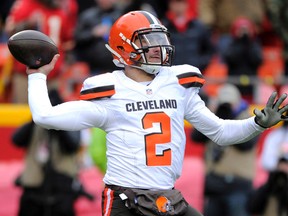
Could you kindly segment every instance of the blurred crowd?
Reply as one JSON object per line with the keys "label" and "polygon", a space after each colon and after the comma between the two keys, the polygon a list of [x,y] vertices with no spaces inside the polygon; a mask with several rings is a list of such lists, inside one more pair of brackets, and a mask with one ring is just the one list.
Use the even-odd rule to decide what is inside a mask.
{"label": "blurred crowd", "polygon": [[[63,100],[77,100],[83,80],[89,76],[109,72],[115,69],[110,52],[105,47],[111,26],[118,17],[129,11],[136,10],[146,10],[157,16],[168,29],[171,34],[171,42],[176,48],[174,64],[188,64],[198,67],[206,78],[206,83],[200,93],[210,108],[215,110],[221,118],[238,119],[248,115],[250,105],[262,105],[272,91],[287,92],[288,60],[288,1],[273,0],[156,0],[22,0],[0,0],[0,103],[28,104],[26,67],[13,59],[7,47],[7,42],[10,36],[17,32],[27,29],[39,30],[51,37],[58,47],[61,57],[52,73],[49,74],[49,90],[56,90]],[[258,138],[248,143],[223,149],[210,148],[210,141],[203,137],[197,131],[193,131],[190,138],[197,142],[205,144],[206,150],[205,156],[206,168],[205,215],[225,215],[229,216],[258,214],[264,215],[265,210],[262,204],[270,201],[268,196],[265,201],[258,202],[260,192],[253,189],[254,167],[248,165],[256,161],[256,146]],[[288,169],[283,164],[288,165],[288,153],[283,150],[283,146],[288,142],[279,140],[279,145],[274,148],[276,153],[262,161],[269,165],[273,158],[273,169],[267,169],[271,176],[265,188],[271,190],[272,196],[283,187],[287,193],[275,196],[277,200],[282,200],[274,214],[269,212],[269,216],[278,215],[278,211],[287,213],[288,199],[288,184],[275,189],[273,181],[278,177],[288,182],[281,174],[288,173]],[[282,168],[280,174],[274,174],[278,166]],[[101,162],[101,171],[105,172],[105,165]],[[224,188],[215,188],[215,182]],[[96,140],[102,139],[105,134],[101,134]],[[254,207],[253,202],[260,205]],[[73,169],[73,176],[77,172]],[[286,124],[282,129],[287,129]],[[223,212],[223,207],[228,212]]]}
{"label": "blurred crowd", "polygon": [[[281,92],[287,88],[285,83],[288,72],[288,38],[285,24],[288,18],[286,13],[287,5],[286,1],[269,0],[245,1],[235,0],[231,1],[225,0],[218,2],[214,0],[117,0],[56,0],[5,0],[1,2],[0,33],[0,102],[17,103],[27,103],[26,85],[25,66],[17,62],[10,56],[6,43],[10,36],[19,31],[27,29],[35,29],[43,32],[52,38],[59,48],[61,56],[54,71],[49,76],[51,88],[57,87],[65,99],[75,99],[79,90],[79,84],[87,76],[111,71],[115,69],[111,55],[105,46],[107,42],[110,28],[112,24],[120,15],[132,10],[146,10],[158,16],[171,33],[172,44],[176,46],[175,64],[187,63],[198,67],[206,77],[206,86],[202,91],[210,97],[215,97],[218,88],[226,82],[235,84],[239,89],[243,97],[250,103],[262,103],[270,92],[275,90]],[[68,79],[70,82],[61,82]]]}

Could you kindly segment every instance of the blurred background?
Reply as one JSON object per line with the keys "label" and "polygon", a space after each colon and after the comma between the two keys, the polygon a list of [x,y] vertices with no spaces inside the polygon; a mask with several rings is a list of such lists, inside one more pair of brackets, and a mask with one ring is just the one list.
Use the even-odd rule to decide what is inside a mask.
{"label": "blurred background", "polygon": [[[219,90],[228,83],[237,88],[242,102],[236,110],[242,109],[244,105],[250,115],[255,107],[262,108],[273,91],[280,93],[288,92],[287,78],[288,74],[288,3],[274,0],[224,0],[220,2],[212,0],[52,0],[1,0],[0,7],[0,164],[0,216],[17,216],[22,189],[15,182],[26,166],[27,148],[16,146],[12,138],[16,131],[23,125],[31,121],[31,115],[27,102],[27,77],[25,73],[25,66],[14,60],[7,47],[7,42],[10,36],[19,31],[27,29],[39,30],[51,37],[59,47],[61,57],[53,71],[49,76],[49,89],[56,89],[63,101],[76,100],[83,80],[90,76],[115,70],[111,56],[104,46],[108,39],[110,27],[119,16],[131,10],[147,10],[159,18],[171,33],[171,43],[176,46],[174,64],[190,64],[199,68],[207,81],[200,92],[210,110],[216,111],[221,97],[221,102],[231,99],[229,92],[224,93]],[[79,146],[76,153],[78,169],[76,175],[86,189],[95,199],[91,200],[81,196],[75,202],[76,213],[80,216],[101,215],[101,194],[103,187],[102,177],[105,170],[105,132],[92,129],[81,132]],[[206,143],[202,140],[193,139],[193,126],[185,122],[185,131],[187,135],[186,153],[182,175],[176,185],[190,204],[200,211],[204,212],[204,190],[206,166],[205,157]],[[266,181],[269,171],[263,167],[261,160],[263,144],[267,136],[274,128],[265,131],[255,142],[254,155],[251,166],[256,167],[253,171],[253,187],[256,188]]]}

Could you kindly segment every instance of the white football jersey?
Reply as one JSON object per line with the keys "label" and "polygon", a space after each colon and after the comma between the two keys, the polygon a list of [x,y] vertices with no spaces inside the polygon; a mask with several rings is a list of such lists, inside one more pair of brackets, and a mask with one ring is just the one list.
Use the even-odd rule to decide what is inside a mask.
{"label": "white football jersey", "polygon": [[29,75],[29,102],[33,118],[35,122],[47,128],[67,130],[79,130],[90,127],[99,127],[107,132],[107,171],[104,178],[104,183],[127,187],[149,189],[168,189],[173,188],[175,182],[181,173],[184,156],[186,140],[184,129],[184,118],[200,131],[217,143],[224,145],[239,143],[258,135],[263,129],[254,122],[254,118],[243,120],[221,120],[209,110],[201,99],[198,94],[200,88],[204,83],[204,79],[199,70],[191,65],[179,65],[181,66],[164,67],[149,85],[144,85],[129,79],[121,70],[92,77],[85,80],[81,92],[80,101],[67,102],[58,106],[52,107],[49,101],[45,82],[45,77],[42,73]]}

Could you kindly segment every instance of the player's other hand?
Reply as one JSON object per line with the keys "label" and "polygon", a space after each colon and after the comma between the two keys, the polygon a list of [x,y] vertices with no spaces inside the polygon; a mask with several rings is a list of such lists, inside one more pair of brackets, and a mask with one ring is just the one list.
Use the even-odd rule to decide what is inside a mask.
{"label": "player's other hand", "polygon": [[256,123],[264,128],[269,128],[275,125],[281,121],[288,121],[288,117],[283,114],[288,110],[288,106],[287,104],[284,106],[280,107],[283,102],[287,97],[287,93],[282,94],[276,101],[277,93],[278,92],[273,92],[269,98],[265,107],[265,108],[260,111],[259,109],[254,109],[254,114],[256,115],[255,120]]}
{"label": "player's other hand", "polygon": [[38,73],[42,73],[46,75],[47,75],[53,70],[55,65],[57,61],[60,56],[59,54],[56,54],[53,58],[49,64],[44,65],[41,67],[36,69],[32,69],[28,67],[27,67],[26,72],[29,76],[29,74]]}

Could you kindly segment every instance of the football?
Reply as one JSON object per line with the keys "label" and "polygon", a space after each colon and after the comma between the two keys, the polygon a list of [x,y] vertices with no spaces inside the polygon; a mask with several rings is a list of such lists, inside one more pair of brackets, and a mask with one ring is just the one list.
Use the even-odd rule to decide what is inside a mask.
{"label": "football", "polygon": [[50,37],[43,33],[39,31],[33,30],[25,30],[18,32],[13,35],[9,38],[7,43],[9,50],[15,59],[23,64],[24,64],[30,68],[36,69],[46,64],[50,63],[53,58],[55,54],[59,53],[58,49],[56,45]]}

